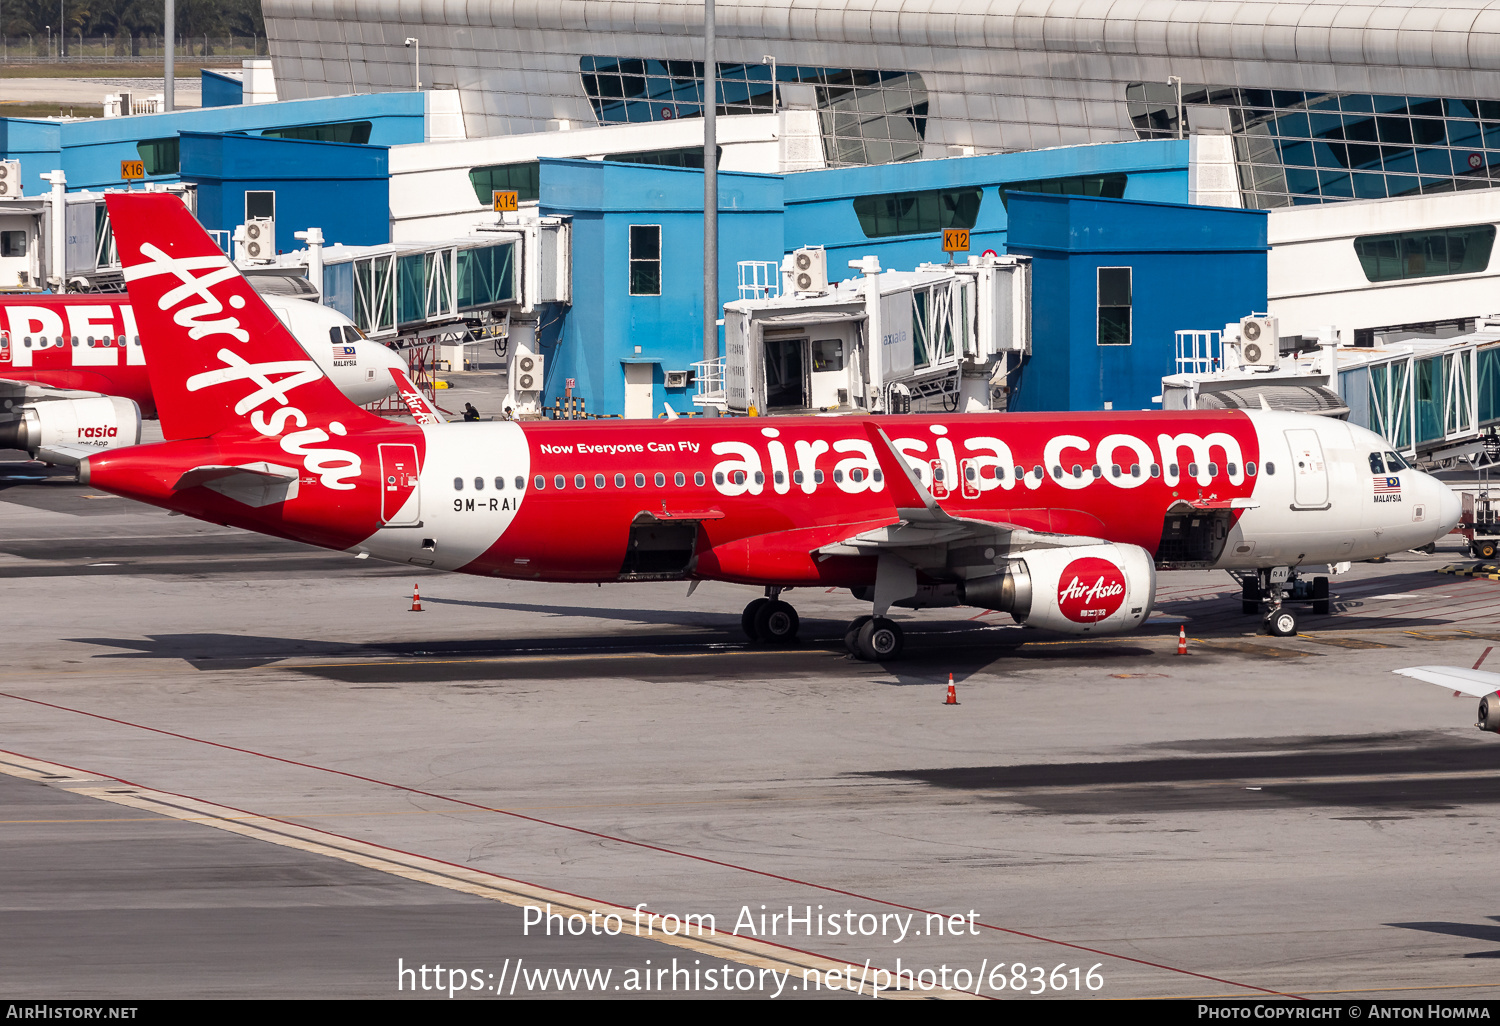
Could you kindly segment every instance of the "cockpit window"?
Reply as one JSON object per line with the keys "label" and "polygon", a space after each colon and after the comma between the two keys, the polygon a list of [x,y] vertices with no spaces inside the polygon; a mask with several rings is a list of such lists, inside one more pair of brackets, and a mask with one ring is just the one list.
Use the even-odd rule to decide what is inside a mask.
{"label": "cockpit window", "polygon": [[1369,454],[1369,464],[1372,474],[1378,475],[1382,475],[1386,472],[1383,458],[1381,454],[1377,452],[1373,452]]}
{"label": "cockpit window", "polygon": [[1409,469],[1409,464],[1397,453],[1387,451],[1385,456],[1388,472],[1395,473],[1404,469]]}

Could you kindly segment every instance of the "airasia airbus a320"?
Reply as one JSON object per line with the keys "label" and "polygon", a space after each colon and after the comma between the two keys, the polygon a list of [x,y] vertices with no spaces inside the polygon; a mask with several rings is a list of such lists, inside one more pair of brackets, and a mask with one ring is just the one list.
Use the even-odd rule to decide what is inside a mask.
{"label": "airasia airbus a320", "polygon": [[765,589],[744,611],[745,630],[761,641],[795,636],[798,615],[780,594],[802,586],[849,588],[871,611],[850,623],[845,642],[861,659],[894,659],[903,641],[889,608],[967,605],[1004,611],[1027,625],[1070,633],[1106,634],[1138,628],[1151,612],[1158,568],[1223,568],[1242,578],[1247,609],[1262,612],[1274,634],[1297,630],[1290,600],[1308,598],[1327,612],[1326,578],[1300,580],[1307,568],[1425,546],[1449,532],[1459,519],[1459,502],[1442,483],[1406,465],[1377,435],[1339,421],[1266,411],[755,418],[663,422],[445,423],[396,372],[417,424],[398,424],[362,411],[338,393],[172,195],[113,195],[107,200],[132,301],[151,355],[148,366],[168,440],[83,457],[80,476],[94,487],[213,522],[402,563],[485,576],[567,582],[716,579]]}

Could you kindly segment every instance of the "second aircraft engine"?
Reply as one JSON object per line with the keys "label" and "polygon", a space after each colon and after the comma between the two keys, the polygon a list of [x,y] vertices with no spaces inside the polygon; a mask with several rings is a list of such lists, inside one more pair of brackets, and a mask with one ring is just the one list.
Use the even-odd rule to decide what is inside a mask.
{"label": "second aircraft engine", "polygon": [[1007,612],[1025,625],[1067,633],[1116,633],[1135,629],[1149,616],[1154,599],[1156,569],[1151,556],[1141,547],[1127,544],[1106,543],[1095,545],[1030,550],[1010,561],[1004,572],[966,581],[960,587],[965,604]]}

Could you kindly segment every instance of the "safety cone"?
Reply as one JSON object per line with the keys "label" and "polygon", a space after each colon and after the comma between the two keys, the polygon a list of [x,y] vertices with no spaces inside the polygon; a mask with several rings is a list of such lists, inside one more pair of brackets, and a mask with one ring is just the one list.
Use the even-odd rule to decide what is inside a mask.
{"label": "safety cone", "polygon": [[414,583],[413,597],[410,611],[417,612],[423,611],[421,604],[419,593],[418,586]]}
{"label": "safety cone", "polygon": [[958,704],[953,676],[950,672],[945,705],[958,705]]}
{"label": "safety cone", "polygon": [[1181,625],[1179,630],[1179,634],[1177,652],[1178,655],[1187,655],[1187,640],[1185,632],[1185,625]]}

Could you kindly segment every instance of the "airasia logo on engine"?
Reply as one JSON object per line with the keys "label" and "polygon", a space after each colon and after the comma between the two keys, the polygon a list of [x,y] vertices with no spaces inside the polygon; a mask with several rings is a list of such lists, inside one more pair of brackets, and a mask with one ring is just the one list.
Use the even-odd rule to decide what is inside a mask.
{"label": "airasia logo on engine", "polygon": [[1126,586],[1123,574],[1113,562],[1097,557],[1087,557],[1073,560],[1064,570],[1059,579],[1058,606],[1063,615],[1074,622],[1091,623],[1106,619],[1120,608],[1125,598]]}
{"label": "airasia logo on engine", "polygon": [[79,429],[78,433],[78,437],[83,438],[114,438],[118,436],[118,427],[84,427]]}

